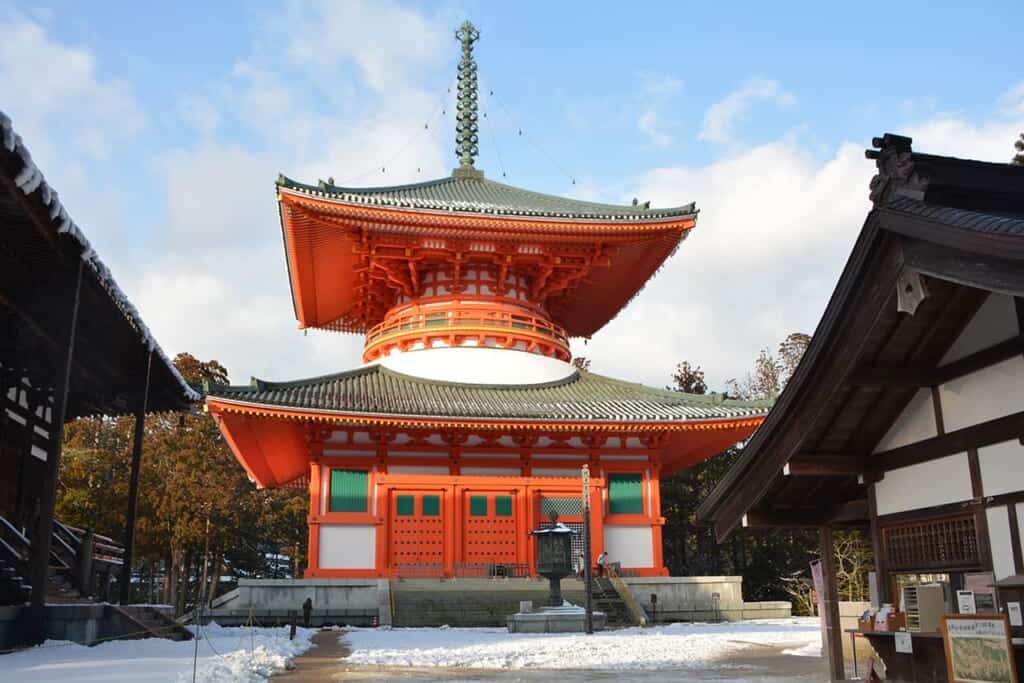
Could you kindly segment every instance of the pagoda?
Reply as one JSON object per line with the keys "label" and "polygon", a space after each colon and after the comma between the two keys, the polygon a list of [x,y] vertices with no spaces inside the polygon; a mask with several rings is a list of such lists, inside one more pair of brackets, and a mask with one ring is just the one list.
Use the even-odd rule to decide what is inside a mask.
{"label": "pagoda", "polygon": [[552,510],[571,528],[581,526],[581,467],[589,464],[593,555],[608,551],[610,560],[641,576],[664,576],[659,481],[749,437],[762,420],[768,405],[650,388],[577,369],[571,362],[569,338],[593,336],[622,309],[695,227],[697,211],[693,203],[671,208],[593,203],[533,192],[493,181],[474,166],[477,149],[477,68],[472,54],[480,33],[467,21],[456,33],[463,51],[458,68],[457,167],[449,177],[410,185],[367,188],[338,187],[331,181],[308,185],[280,176],[277,196],[295,315],[300,327],[366,335],[361,368],[287,383],[254,379],[249,386],[207,386],[206,406],[250,478],[262,487],[307,486],[310,500],[307,579],[537,573],[529,532],[542,526]]}

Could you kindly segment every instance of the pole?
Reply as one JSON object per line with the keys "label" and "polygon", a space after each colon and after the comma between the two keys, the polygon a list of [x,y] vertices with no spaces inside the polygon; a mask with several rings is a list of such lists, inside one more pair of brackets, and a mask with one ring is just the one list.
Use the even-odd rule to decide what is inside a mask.
{"label": "pole", "polygon": [[585,631],[588,635],[593,633],[593,610],[591,552],[590,501],[590,474],[588,465],[583,465],[581,471],[582,492],[581,503],[581,508],[583,520],[583,527],[585,600]]}
{"label": "pole", "polygon": [[128,507],[126,517],[124,541],[125,548],[119,588],[119,604],[124,605],[130,603],[130,594],[135,528],[142,449],[145,417],[148,407],[153,351],[149,350],[147,357],[144,391],[140,401],[136,408],[134,429],[132,458],[130,474]]}
{"label": "pole", "polygon": [[45,599],[47,591],[50,547],[53,525],[53,517],[62,450],[62,446],[76,336],[84,262],[79,256],[77,263],[64,358],[56,377],[49,445],[47,456],[45,479],[40,496],[38,516],[32,538],[30,566],[31,591],[28,636],[31,642],[43,642],[45,635]]}
{"label": "pole", "polygon": [[819,529],[819,541],[821,558],[822,594],[818,597],[823,610],[821,616],[824,625],[823,644],[827,656],[831,681],[845,681],[845,669],[842,645],[842,635],[839,618],[836,568],[832,527],[822,525]]}

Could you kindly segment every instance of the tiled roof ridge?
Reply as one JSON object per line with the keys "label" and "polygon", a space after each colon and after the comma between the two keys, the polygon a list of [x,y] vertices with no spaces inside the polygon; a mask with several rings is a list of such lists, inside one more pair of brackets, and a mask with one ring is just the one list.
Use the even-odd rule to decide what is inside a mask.
{"label": "tiled roof ridge", "polygon": [[640,383],[577,370],[564,378],[547,382],[527,384],[483,384],[454,382],[424,378],[398,372],[377,363],[350,370],[295,380],[275,382],[254,378],[249,385],[207,385],[203,388],[207,394],[215,396],[226,396],[233,393],[249,393],[255,388],[258,392],[299,389],[319,386],[333,381],[351,379],[371,375],[379,375],[401,381],[424,386],[446,387],[479,391],[527,392],[570,385],[578,382],[617,385],[649,396],[681,404],[716,406],[731,408],[768,409],[773,403],[769,400],[745,400],[724,398],[722,394],[695,394],[651,387]]}
{"label": "tiled roof ridge", "polygon": [[[643,204],[626,205],[595,202],[533,191],[484,178],[446,177],[411,184],[358,188],[337,186],[330,182],[321,181],[317,186],[299,182],[281,174],[275,183],[280,187],[310,195],[357,203],[430,210],[456,210],[496,215],[543,216],[584,219],[645,220],[687,216],[696,216],[699,212],[694,202],[673,207],[651,208]],[[511,200],[505,205],[495,202],[439,197],[400,195],[427,189],[449,187],[464,188],[473,184],[512,197],[563,206],[554,208],[515,206]]]}

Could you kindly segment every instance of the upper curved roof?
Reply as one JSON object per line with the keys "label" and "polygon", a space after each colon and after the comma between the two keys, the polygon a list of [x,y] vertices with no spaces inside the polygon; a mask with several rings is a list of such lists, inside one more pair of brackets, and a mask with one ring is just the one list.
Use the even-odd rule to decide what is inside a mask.
{"label": "upper curved roof", "polygon": [[321,181],[318,185],[303,184],[282,175],[277,180],[277,186],[313,196],[353,203],[397,208],[560,219],[637,222],[696,217],[698,211],[693,203],[675,207],[649,208],[649,202],[633,205],[618,205],[584,201],[531,191],[486,179],[481,172],[468,172],[456,170],[452,176],[419,183],[393,186],[362,188],[339,187],[330,182]]}

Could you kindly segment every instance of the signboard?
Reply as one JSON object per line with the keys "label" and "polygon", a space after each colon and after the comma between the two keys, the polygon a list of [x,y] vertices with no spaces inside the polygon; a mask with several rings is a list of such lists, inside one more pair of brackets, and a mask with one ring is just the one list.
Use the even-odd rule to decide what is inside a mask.
{"label": "signboard", "polygon": [[1022,617],[1021,602],[1007,602],[1006,605],[1009,618],[1009,622],[1011,626],[1024,626],[1024,620]]}
{"label": "signboard", "polygon": [[958,610],[960,614],[976,614],[977,611],[974,592],[967,590],[958,590],[957,594]]}
{"label": "signboard", "polygon": [[895,652],[900,653],[911,654],[913,653],[912,642],[912,635],[908,632],[902,631],[894,632],[894,638]]}
{"label": "signboard", "polygon": [[1008,621],[1005,615],[945,615],[942,626],[948,678],[951,683],[1018,683]]}

